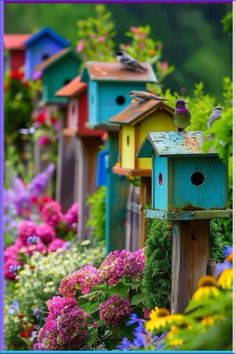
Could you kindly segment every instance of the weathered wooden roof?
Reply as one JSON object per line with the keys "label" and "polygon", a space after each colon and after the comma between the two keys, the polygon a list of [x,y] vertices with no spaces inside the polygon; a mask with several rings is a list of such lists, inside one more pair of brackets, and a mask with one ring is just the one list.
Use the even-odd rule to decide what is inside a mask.
{"label": "weathered wooden roof", "polygon": [[80,81],[80,76],[78,76],[66,85],[64,86],[56,92],[56,96],[65,97],[73,97],[77,96],[83,92],[87,90],[87,84]]}
{"label": "weathered wooden roof", "polygon": [[63,48],[64,47],[68,47],[70,44],[70,42],[61,36],[50,28],[46,27],[44,27],[35,33],[30,36],[25,42],[25,45],[28,47],[35,43],[37,40],[45,36],[49,36]]}
{"label": "weathered wooden roof", "polygon": [[70,55],[75,56],[78,60],[78,56],[73,52],[71,48],[66,48],[62,50],[51,56],[47,59],[42,62],[35,67],[34,70],[36,72],[41,72],[47,69],[56,63],[61,60],[66,56],[70,54]]}
{"label": "weathered wooden roof", "polygon": [[28,34],[4,34],[4,49],[9,50],[23,50],[25,49],[25,45],[24,42],[32,35]]}
{"label": "weathered wooden roof", "polygon": [[86,66],[83,71],[81,77],[81,81],[86,82],[90,79],[96,81],[120,81],[127,82],[131,81],[138,82],[151,82],[155,83],[157,80],[154,72],[150,63],[140,63],[147,68],[147,72],[138,72],[126,70],[121,67],[119,63],[90,61],[92,62],[86,62]]}
{"label": "weathered wooden roof", "polygon": [[162,101],[152,100],[154,99],[141,103],[142,102],[132,101],[131,103],[128,107],[116,115],[111,118],[110,121],[112,123],[118,123],[122,125],[129,124],[134,125],[157,110],[164,111],[168,114],[173,117],[174,109],[173,109],[169,106],[163,102]]}
{"label": "weathered wooden roof", "polygon": [[203,152],[203,142],[210,139],[203,136],[203,132],[197,131],[192,132],[188,131],[188,132],[179,133],[172,131],[170,132],[150,132],[145,139],[141,145],[137,153],[137,157],[152,157],[153,152],[159,156],[189,156],[212,155],[217,155],[217,153],[212,149],[207,152]]}

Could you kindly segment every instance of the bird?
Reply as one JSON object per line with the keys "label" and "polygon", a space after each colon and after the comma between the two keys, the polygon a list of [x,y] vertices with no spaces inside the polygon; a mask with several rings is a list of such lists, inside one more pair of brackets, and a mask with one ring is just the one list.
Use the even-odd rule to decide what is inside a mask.
{"label": "bird", "polygon": [[117,59],[120,64],[122,65],[123,69],[129,70],[132,71],[147,72],[147,68],[146,68],[135,60],[134,58],[130,56],[126,53],[122,51],[117,51],[116,54]]}
{"label": "bird", "polygon": [[167,99],[160,97],[152,93],[144,91],[136,91],[134,90],[129,92],[129,96],[134,100],[138,101],[139,102],[145,102],[149,100],[153,99],[153,100],[166,101]]}
{"label": "bird", "polygon": [[191,116],[190,112],[186,107],[187,102],[185,100],[181,99],[177,99],[176,101],[176,105],[174,115],[174,119],[176,127],[177,132],[180,132],[185,130],[185,128],[187,128],[190,123]]}
{"label": "bird", "polygon": [[213,123],[217,120],[221,118],[222,114],[222,107],[218,106],[214,107],[208,119],[207,124],[207,128],[210,128]]}

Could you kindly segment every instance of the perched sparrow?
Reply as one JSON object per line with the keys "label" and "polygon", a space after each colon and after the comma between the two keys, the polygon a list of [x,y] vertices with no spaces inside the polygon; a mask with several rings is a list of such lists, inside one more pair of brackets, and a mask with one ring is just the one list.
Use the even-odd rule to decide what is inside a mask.
{"label": "perched sparrow", "polygon": [[130,97],[135,100],[141,102],[145,102],[145,101],[153,99],[154,100],[164,101],[167,99],[158,96],[152,93],[151,93],[144,91],[130,91],[129,94]]}
{"label": "perched sparrow", "polygon": [[207,128],[211,128],[209,127],[217,120],[221,118],[222,114],[222,107],[218,106],[214,107],[208,119],[207,124]]}
{"label": "perched sparrow", "polygon": [[146,72],[147,70],[146,68],[139,63],[133,58],[124,52],[123,51],[119,51],[115,53],[118,61],[122,66],[124,69],[133,71]]}

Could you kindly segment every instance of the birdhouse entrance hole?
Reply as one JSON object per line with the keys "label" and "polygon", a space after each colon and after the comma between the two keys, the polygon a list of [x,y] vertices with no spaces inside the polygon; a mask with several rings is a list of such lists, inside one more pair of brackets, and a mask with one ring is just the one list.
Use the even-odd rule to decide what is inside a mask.
{"label": "birdhouse entrance hole", "polygon": [[64,81],[64,85],[62,86],[64,86],[71,82],[71,79],[67,79],[65,80]]}
{"label": "birdhouse entrance hole", "polygon": [[162,185],[163,180],[162,173],[159,173],[158,178],[158,184],[161,185]]}
{"label": "birdhouse entrance hole", "polygon": [[191,181],[194,185],[198,186],[202,184],[204,181],[204,175],[200,172],[197,172],[193,173],[191,177]]}
{"label": "birdhouse entrance hole", "polygon": [[119,105],[123,105],[125,102],[125,97],[123,96],[118,96],[116,99],[116,103]]}
{"label": "birdhouse entrance hole", "polygon": [[49,54],[43,54],[41,58],[42,61],[44,61],[48,59],[49,58]]}

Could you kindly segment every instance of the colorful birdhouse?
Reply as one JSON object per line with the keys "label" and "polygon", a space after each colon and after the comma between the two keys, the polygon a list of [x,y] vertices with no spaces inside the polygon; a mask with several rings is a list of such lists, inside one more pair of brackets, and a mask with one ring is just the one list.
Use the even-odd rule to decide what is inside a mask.
{"label": "colorful birdhouse", "polygon": [[203,152],[204,138],[202,132],[186,132],[181,134],[174,132],[151,132],[147,136],[140,148],[137,156],[143,158],[152,157],[152,209],[162,212],[163,218],[168,217],[168,212],[187,212],[182,217],[193,215],[192,211],[205,211],[226,209],[227,205],[227,167],[219,158],[216,152],[211,149],[207,152]]}
{"label": "colorful birdhouse", "polygon": [[31,36],[28,34],[5,34],[4,37],[4,49],[7,53],[5,66],[6,70],[15,71],[19,71],[19,70],[23,69],[25,62],[25,46],[24,42]]}
{"label": "colorful birdhouse", "polygon": [[108,124],[109,119],[116,114],[127,107],[131,101],[128,93],[132,90],[145,90],[147,83],[155,83],[157,80],[150,64],[142,64],[147,68],[147,72],[135,72],[122,69],[119,64],[106,62],[97,62],[88,62],[81,76],[81,81],[88,83],[89,99],[89,117],[88,121],[90,126],[97,127],[102,127]]}
{"label": "colorful birdhouse", "polygon": [[173,118],[174,110],[163,102],[154,100],[149,100],[143,103],[135,101],[132,102],[129,107],[110,119],[110,123],[115,123],[120,125],[119,134],[119,155],[120,159],[113,169],[114,172],[120,174],[128,176],[151,176],[151,158],[137,159],[137,151],[144,139],[150,131],[171,131],[175,130],[175,126]]}
{"label": "colorful birdhouse", "polygon": [[60,96],[56,95],[56,92],[65,85],[69,83],[78,73],[80,61],[78,57],[74,51],[70,48],[66,48],[57,53],[53,55],[49,58],[35,67],[34,72],[37,73],[41,76],[42,84],[42,101],[46,104],[64,104],[67,102],[67,98]]}
{"label": "colorful birdhouse", "polygon": [[97,159],[97,165],[96,182],[96,186],[107,186],[107,177],[108,163],[109,153],[107,149],[106,149],[98,152]]}
{"label": "colorful birdhouse", "polygon": [[26,49],[25,72],[25,79],[33,79],[33,75],[34,69],[37,65],[46,60],[51,56],[62,50],[70,45],[70,42],[65,39],[51,29],[46,27],[31,35],[25,42]]}

